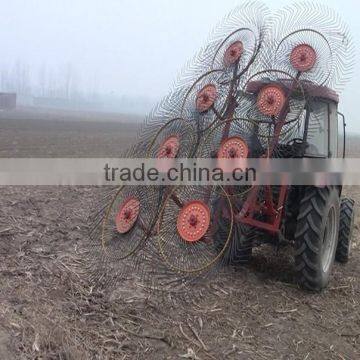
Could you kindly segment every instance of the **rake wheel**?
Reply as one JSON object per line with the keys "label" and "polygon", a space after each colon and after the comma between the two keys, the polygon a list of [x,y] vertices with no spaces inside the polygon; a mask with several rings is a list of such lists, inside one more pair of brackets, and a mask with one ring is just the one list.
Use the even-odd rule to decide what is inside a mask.
{"label": "rake wheel", "polygon": [[211,60],[211,69],[217,69],[222,68],[227,72],[229,80],[240,79],[252,66],[256,65],[255,61],[257,58],[263,44],[268,24],[268,8],[260,2],[248,1],[240,6],[224,18],[223,22],[214,30],[207,49],[208,56]]}
{"label": "rake wheel", "polygon": [[[197,154],[197,158],[215,158],[217,162],[217,167],[222,170],[227,179],[234,167],[238,167],[240,163],[239,160],[243,160],[241,164],[246,165],[246,158],[257,157],[264,153],[264,145],[259,142],[256,136],[258,126],[256,122],[243,118],[237,118],[221,122],[216,124],[206,132],[198,147]],[[232,197],[238,196],[243,197],[251,189],[251,185],[232,185],[226,187],[227,196]],[[215,188],[215,191],[220,190],[220,194],[224,192],[221,188]]]}
{"label": "rake wheel", "polygon": [[230,224],[227,239],[223,245],[223,249],[219,251],[215,251],[214,241],[212,235],[212,227],[215,225],[216,221],[211,210],[215,200],[218,196],[213,187],[207,186],[202,187],[198,186],[180,186],[173,189],[168,195],[159,216],[159,232],[157,242],[159,251],[164,262],[168,267],[177,273],[185,275],[195,275],[204,272],[209,268],[218,264],[229,243],[232,230],[233,218],[231,203],[225,192],[223,194],[226,210],[228,214]]}
{"label": "rake wheel", "polygon": [[228,81],[239,79],[248,69],[257,55],[260,44],[258,43],[259,41],[258,34],[255,34],[254,30],[249,28],[241,28],[234,31],[221,42],[215,52],[211,67],[214,69],[223,69],[227,72]]}
{"label": "rake wheel", "polygon": [[102,225],[101,237],[100,240],[103,252],[108,259],[123,260],[135,254],[141,248],[152,233],[160,206],[160,194],[159,189],[143,186],[122,186],[119,190],[110,203],[107,209]]}
{"label": "rake wheel", "polygon": [[340,90],[350,77],[354,56],[354,47],[347,27],[336,13],[327,6],[309,2],[300,2],[283,8],[274,14],[269,34],[272,44],[267,55],[271,67],[288,72],[294,76],[300,74],[302,80],[310,81],[314,84],[328,86],[335,90]]}
{"label": "rake wheel", "polygon": [[205,130],[217,121],[222,119],[225,110],[229,101],[231,88],[226,82],[226,75],[223,70],[212,70],[205,73],[196,80],[186,91],[182,101],[181,112],[181,117],[189,121],[199,123],[203,132]]}
{"label": "rake wheel", "polygon": [[181,118],[174,118],[160,127],[155,135],[148,145],[146,158],[157,158],[161,159],[166,158],[170,159],[191,157],[193,152],[196,141],[196,136],[194,128],[185,120]]}

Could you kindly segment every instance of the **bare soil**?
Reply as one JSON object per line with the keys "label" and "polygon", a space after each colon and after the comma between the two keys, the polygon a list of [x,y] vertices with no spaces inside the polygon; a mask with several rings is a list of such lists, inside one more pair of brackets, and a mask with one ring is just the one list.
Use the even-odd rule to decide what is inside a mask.
{"label": "bare soil", "polygon": [[[92,187],[1,187],[0,195],[0,359],[252,359],[358,359],[360,355],[360,215],[356,219],[352,259],[347,265],[336,264],[329,288],[319,294],[305,292],[295,285],[291,249],[277,250],[266,247],[257,252],[253,263],[247,267],[227,270],[209,285],[209,291],[200,299],[184,304],[171,296],[165,302],[163,296],[148,292],[138,285],[136,273],[128,278],[109,294],[94,289],[85,275],[87,237],[86,218],[93,199],[101,195],[102,188]],[[123,119],[89,120],[64,119],[56,115],[50,119],[13,115],[11,119],[3,113],[0,117],[0,156],[114,156],[131,141],[138,126]],[[345,189],[347,194],[360,203],[360,188]]]}
{"label": "bare soil", "polygon": [[122,150],[130,146],[136,134],[139,125],[142,120],[140,116],[103,113],[94,113],[33,110],[24,109],[15,111],[0,111],[0,157],[74,157],[119,157]]}

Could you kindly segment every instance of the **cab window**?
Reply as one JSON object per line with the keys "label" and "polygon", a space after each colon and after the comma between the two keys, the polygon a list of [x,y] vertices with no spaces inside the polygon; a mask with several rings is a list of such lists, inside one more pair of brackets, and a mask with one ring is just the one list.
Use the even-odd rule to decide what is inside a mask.
{"label": "cab window", "polygon": [[329,108],[327,103],[319,101],[316,101],[311,105],[310,112],[308,130],[307,141],[309,145],[306,151],[306,155],[312,156],[316,156],[327,157],[329,152]]}

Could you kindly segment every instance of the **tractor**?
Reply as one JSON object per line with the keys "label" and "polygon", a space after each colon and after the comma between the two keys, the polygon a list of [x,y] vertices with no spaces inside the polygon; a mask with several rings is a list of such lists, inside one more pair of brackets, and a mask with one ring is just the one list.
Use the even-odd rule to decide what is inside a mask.
{"label": "tractor", "polygon": [[[342,186],[266,186],[261,197],[257,186],[252,190],[255,195],[249,195],[246,199],[234,200],[238,213],[234,215],[235,222],[232,234],[234,245],[223,254],[225,262],[229,264],[246,264],[251,260],[253,248],[265,243],[270,243],[277,246],[290,243],[294,248],[295,270],[299,284],[307,289],[318,291],[327,286],[334,261],[344,263],[348,262],[351,250],[351,242],[354,223],[354,200],[342,196]],[[279,143],[274,146],[284,157],[305,158],[324,158],[345,157],[345,133],[346,125],[344,115],[338,111],[339,98],[336,92],[324,86],[319,86],[304,80],[301,84],[308,99],[304,116],[304,123],[297,136],[284,143]],[[268,86],[288,88],[286,81],[272,82],[266,80],[249,83],[247,93],[249,97],[258,97],[261,90]],[[218,216],[219,224],[214,234],[214,242],[217,249],[222,249],[226,238],[229,222],[226,216]],[[274,104],[268,89],[269,105]]]}

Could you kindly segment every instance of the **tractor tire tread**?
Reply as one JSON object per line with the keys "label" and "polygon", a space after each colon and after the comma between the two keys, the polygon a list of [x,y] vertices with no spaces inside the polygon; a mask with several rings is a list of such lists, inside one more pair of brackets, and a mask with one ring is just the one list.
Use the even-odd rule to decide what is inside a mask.
{"label": "tractor tire tread", "polygon": [[343,198],[341,202],[340,217],[339,240],[337,249],[336,254],[336,260],[341,263],[346,263],[349,261],[349,257],[351,244],[351,240],[353,221],[353,214],[355,202],[349,198]]}
{"label": "tractor tire tread", "polygon": [[295,249],[294,253],[295,259],[295,272],[300,286],[311,291],[318,291],[322,289],[321,283],[318,272],[318,261],[321,250],[319,240],[322,231],[321,226],[324,212],[331,189],[330,187],[319,188],[315,187],[307,187],[305,191],[304,195],[300,202],[299,209],[299,213],[297,219],[297,225],[294,237],[295,243]]}

